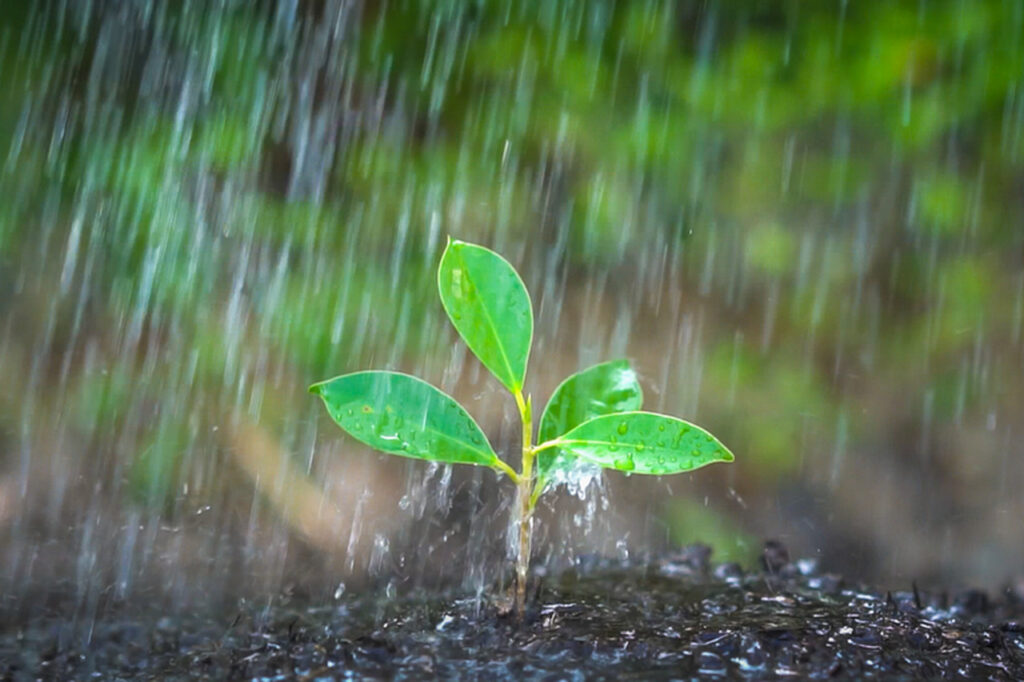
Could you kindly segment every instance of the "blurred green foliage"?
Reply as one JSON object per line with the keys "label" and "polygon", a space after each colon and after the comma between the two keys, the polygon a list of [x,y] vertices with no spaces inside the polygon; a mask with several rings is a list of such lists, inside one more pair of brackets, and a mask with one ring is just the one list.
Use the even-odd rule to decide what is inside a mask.
{"label": "blurred green foliage", "polygon": [[760,547],[760,540],[746,532],[737,524],[698,501],[682,497],[671,500],[667,512],[672,522],[671,527],[672,538],[679,545],[683,546],[694,543],[695,539],[714,548],[715,561],[736,562],[744,566],[755,565]]}

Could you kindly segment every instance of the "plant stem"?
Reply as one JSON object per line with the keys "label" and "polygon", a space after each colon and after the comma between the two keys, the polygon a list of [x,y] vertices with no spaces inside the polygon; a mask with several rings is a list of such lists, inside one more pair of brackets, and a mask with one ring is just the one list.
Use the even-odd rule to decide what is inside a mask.
{"label": "plant stem", "polygon": [[519,541],[516,577],[515,604],[517,613],[521,619],[525,611],[526,588],[531,551],[532,529],[532,514],[535,502],[533,495],[534,478],[533,473],[534,451],[532,445],[532,403],[530,399],[524,399],[521,391],[515,391],[515,398],[520,412],[522,424],[522,470],[518,479],[519,525]]}
{"label": "plant stem", "polygon": [[495,469],[504,473],[516,484],[518,485],[520,481],[519,475],[508,465],[499,459],[493,464]]}

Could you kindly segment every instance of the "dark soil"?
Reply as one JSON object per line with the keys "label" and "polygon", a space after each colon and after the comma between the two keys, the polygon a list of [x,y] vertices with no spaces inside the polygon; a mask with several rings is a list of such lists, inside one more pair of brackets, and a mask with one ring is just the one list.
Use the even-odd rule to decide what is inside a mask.
{"label": "dark soil", "polygon": [[280,606],[269,609],[245,609],[222,622],[196,616],[103,619],[77,627],[56,617],[17,625],[5,622],[0,630],[0,679],[365,679],[369,678],[516,679],[664,679],[699,676],[759,679],[790,678],[919,678],[1024,679],[1024,599],[1011,589],[994,600],[975,590],[952,595],[907,592],[879,593],[846,583],[839,577],[817,572],[809,562],[790,563],[782,546],[767,543],[761,570],[747,574],[734,564],[710,564],[708,549],[695,545],[650,567],[630,566],[600,560],[584,561],[577,571],[540,579],[533,607],[522,623],[487,599],[416,595],[390,599],[357,597],[329,606]]}

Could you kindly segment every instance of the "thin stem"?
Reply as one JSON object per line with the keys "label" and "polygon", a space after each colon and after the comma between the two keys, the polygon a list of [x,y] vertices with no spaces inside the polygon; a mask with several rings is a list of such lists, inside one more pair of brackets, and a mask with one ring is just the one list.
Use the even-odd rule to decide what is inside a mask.
{"label": "thin stem", "polygon": [[515,604],[518,615],[522,617],[525,611],[526,587],[531,550],[532,528],[532,514],[534,506],[533,489],[534,482],[533,471],[534,451],[532,445],[532,401],[528,398],[524,400],[521,390],[514,393],[521,417],[522,425],[522,470],[518,480],[519,518],[519,544],[517,562]]}
{"label": "thin stem", "polygon": [[[534,481],[533,491],[530,498],[530,505],[531,509],[535,508],[539,498],[543,493],[548,481],[548,476]],[[556,447],[561,444],[561,441],[554,439],[540,444],[532,448],[532,452],[535,457],[539,452]]]}
{"label": "thin stem", "polygon": [[542,451],[562,445],[564,441],[557,439],[553,439],[540,444],[532,448],[534,455]]}
{"label": "thin stem", "polygon": [[512,481],[518,485],[520,481],[520,476],[515,470],[502,460],[497,459],[493,465],[494,468],[506,474]]}
{"label": "thin stem", "polygon": [[[534,489],[531,496],[530,503],[531,509],[535,508],[540,496],[542,495],[549,480],[550,470],[544,477],[534,481]],[[538,453],[545,450],[557,447],[564,442],[558,439],[553,439],[534,446],[532,450],[534,457]]]}
{"label": "thin stem", "polygon": [[541,496],[547,483],[547,479],[535,481],[534,489],[530,498],[530,503],[531,509],[535,508],[540,496]]}

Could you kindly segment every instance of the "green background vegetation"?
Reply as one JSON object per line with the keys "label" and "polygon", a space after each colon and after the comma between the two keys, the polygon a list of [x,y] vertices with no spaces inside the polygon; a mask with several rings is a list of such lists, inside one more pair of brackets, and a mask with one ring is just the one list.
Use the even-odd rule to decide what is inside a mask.
{"label": "green background vegetation", "polygon": [[[357,368],[389,366],[452,383],[453,341],[431,283],[447,234],[488,245],[515,262],[534,294],[540,345],[532,362],[539,391],[552,389],[542,363],[575,369],[615,351],[632,356],[668,412],[700,420],[737,454],[734,472],[692,480],[679,502],[653,506],[682,539],[710,533],[723,550],[742,555],[751,535],[782,534],[801,548],[882,576],[924,574],[993,580],[1024,552],[1011,520],[1018,517],[1024,384],[1024,5],[1020,2],[533,2],[358,2],[339,16],[331,3],[124,3],[120,8],[8,3],[0,11],[0,228],[1,472],[27,481],[26,450],[34,461],[58,451],[72,464],[39,475],[59,478],[70,471],[98,484],[106,497],[170,520],[239,484],[227,472],[223,431],[240,418],[263,423],[298,460],[313,447],[316,406],[303,392],[308,382]],[[591,339],[566,332],[574,305],[598,314]],[[44,505],[77,505],[42,483]],[[693,524],[697,505],[714,519]]]}

